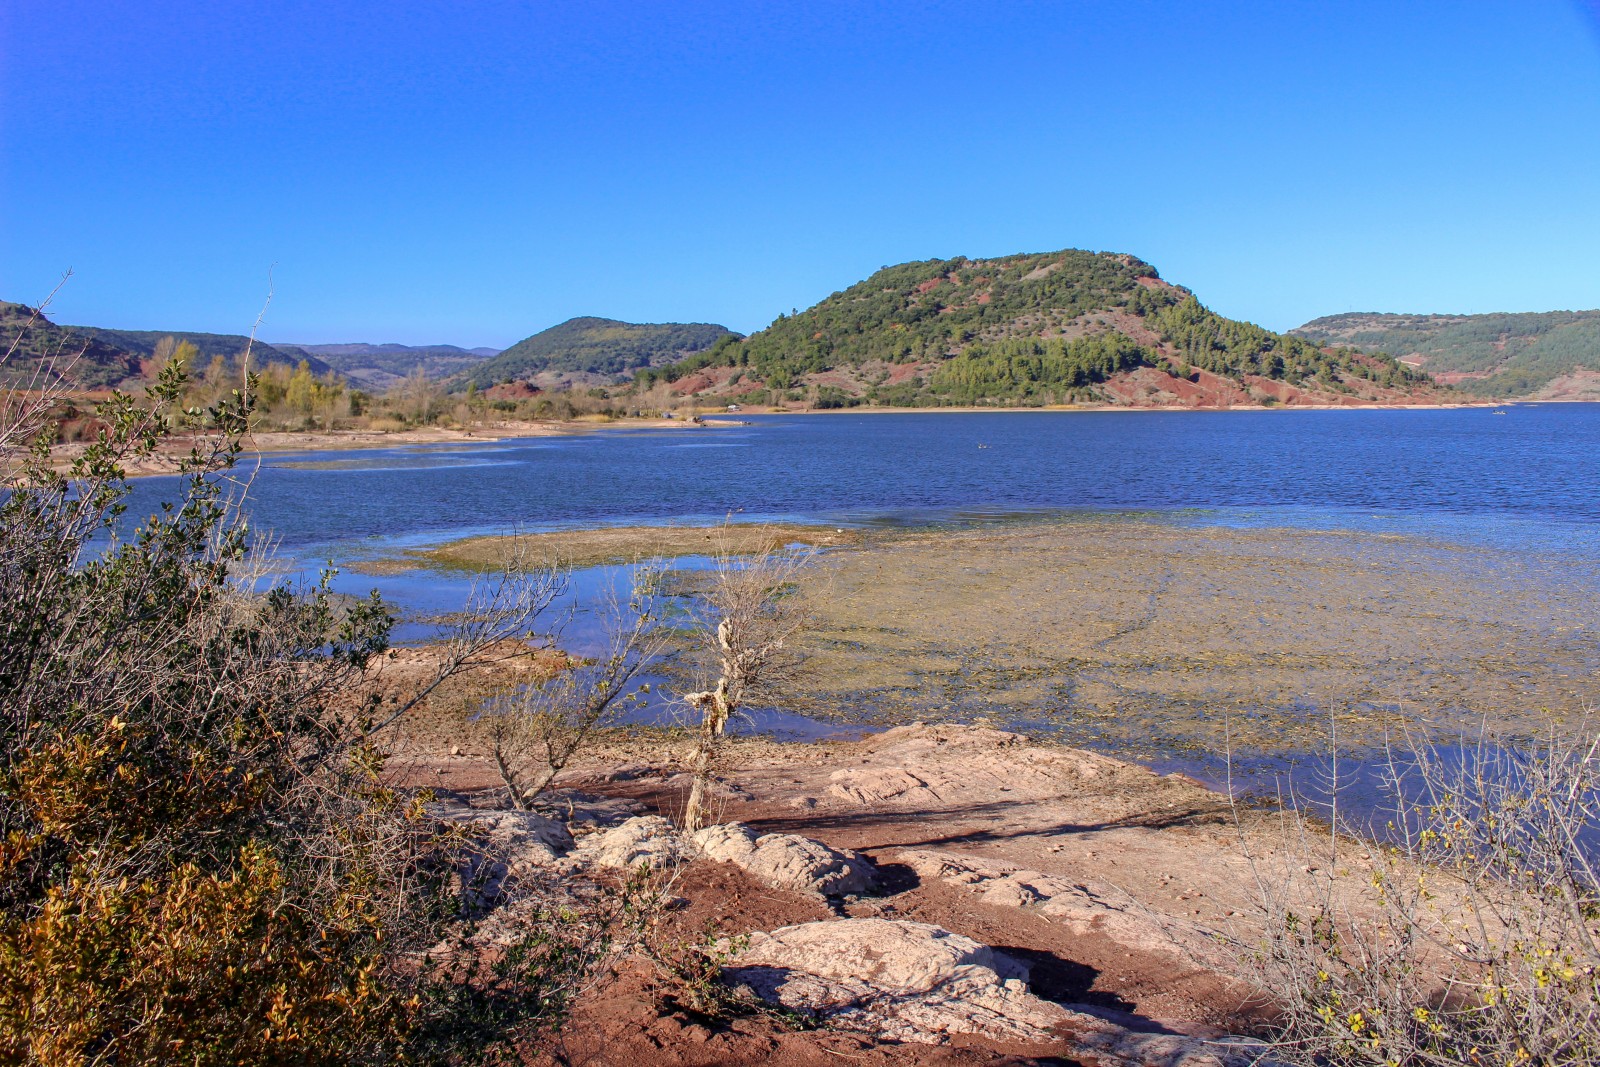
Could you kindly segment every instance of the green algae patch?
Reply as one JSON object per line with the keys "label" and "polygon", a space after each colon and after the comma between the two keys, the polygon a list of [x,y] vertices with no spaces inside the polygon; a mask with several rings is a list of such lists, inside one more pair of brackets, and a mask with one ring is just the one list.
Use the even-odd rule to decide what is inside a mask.
{"label": "green algae patch", "polygon": [[635,526],[478,537],[455,541],[432,548],[407,551],[397,556],[351,563],[348,568],[363,573],[389,574],[418,569],[496,571],[517,560],[527,564],[548,562],[567,568],[689,556],[750,555],[792,544],[823,548],[860,544],[863,535],[860,530],[808,524],[748,524],[707,527],[681,526]]}
{"label": "green algae patch", "polygon": [[1043,523],[903,535],[828,557],[826,594],[815,599],[817,627],[807,638],[806,690],[785,706],[816,717],[877,724],[986,719],[1141,758],[1218,757],[1227,751],[1290,755],[1313,750],[1336,728],[1341,749],[1372,749],[1400,725],[1445,734],[1487,723],[1499,730],[1533,733],[1546,719],[1578,716],[1593,702],[1600,581],[1594,562],[1348,531],[1210,528],[1108,520]]}

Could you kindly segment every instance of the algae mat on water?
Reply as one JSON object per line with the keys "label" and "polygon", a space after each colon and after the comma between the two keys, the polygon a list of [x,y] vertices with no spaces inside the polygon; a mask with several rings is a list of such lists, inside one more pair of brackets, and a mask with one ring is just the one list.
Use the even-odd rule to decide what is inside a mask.
{"label": "algae mat on water", "polygon": [[835,547],[860,542],[860,530],[796,523],[778,524],[730,523],[717,526],[623,526],[468,538],[425,549],[410,550],[386,559],[359,561],[348,564],[351,570],[370,573],[396,573],[409,570],[434,569],[494,572],[515,561],[525,564],[547,561],[561,567],[582,567],[689,556],[747,555],[794,544],[816,547]]}
{"label": "algae mat on water", "polygon": [[1314,750],[1335,722],[1342,748],[1371,747],[1400,721],[1451,732],[1483,722],[1515,733],[1536,730],[1546,714],[1576,716],[1595,701],[1599,575],[1594,561],[1353,532],[1199,527],[1107,519],[905,534],[830,554],[825,594],[815,597],[819,625],[809,638],[808,684],[791,709],[826,718],[882,723],[990,718],[998,724],[1050,729],[1070,743],[1095,743],[1131,757],[1217,757],[1229,746],[1246,753],[1287,754]]}

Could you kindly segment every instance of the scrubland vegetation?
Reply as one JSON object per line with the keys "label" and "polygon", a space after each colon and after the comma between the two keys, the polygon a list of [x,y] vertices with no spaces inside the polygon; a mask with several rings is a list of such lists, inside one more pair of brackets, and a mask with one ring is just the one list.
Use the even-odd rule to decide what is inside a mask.
{"label": "scrubland vegetation", "polygon": [[[390,613],[377,597],[351,602],[263,577],[230,473],[250,413],[242,389],[204,412],[183,406],[195,389],[174,360],[139,405],[119,394],[99,408],[100,433],[64,474],[51,467],[45,428],[54,406],[49,392],[9,395],[0,440],[7,455],[26,452],[0,506],[0,751],[0,1060],[38,1064],[447,1061],[468,1047],[477,1056],[559,1022],[569,998],[639,914],[637,886],[522,882],[495,887],[493,943],[483,940],[485,887],[472,877],[473,841],[426,816],[427,792],[395,788],[385,772],[387,730],[485,651],[522,634],[543,605],[539,581],[511,569],[444,634],[439,664],[408,693],[382,695],[363,683],[387,651]],[[124,468],[155,448],[168,429],[200,423],[217,432],[188,455],[182,489],[165,509],[141,523],[123,522]],[[332,400],[290,375],[283,399],[315,406]]]}
{"label": "scrubland vegetation", "polygon": [[[1388,817],[1370,828],[1336,818],[1326,834],[1316,835],[1303,821],[1284,819],[1287,848],[1272,859],[1254,858],[1263,935],[1236,941],[1240,962],[1272,1014],[1276,1053],[1291,1064],[1376,1067],[1454,1067],[1458,1065],[1582,1065],[1600,1062],[1600,754],[1592,722],[1552,727],[1541,737],[1510,742],[1487,734],[1445,746],[1417,736],[1398,737],[1383,775]],[[1370,887],[1361,897],[1350,893],[1350,884],[1364,877]]]}

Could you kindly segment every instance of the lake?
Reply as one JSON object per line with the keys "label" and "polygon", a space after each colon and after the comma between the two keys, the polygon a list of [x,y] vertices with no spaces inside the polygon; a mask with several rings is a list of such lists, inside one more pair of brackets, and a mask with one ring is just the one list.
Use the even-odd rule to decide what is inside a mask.
{"label": "lake", "polygon": [[[1600,520],[1600,405],[1523,405],[1503,409],[1305,411],[893,413],[747,417],[741,425],[653,432],[623,431],[456,446],[272,455],[264,459],[253,487],[251,513],[296,559],[333,558],[387,543],[420,543],[485,532],[663,521],[712,523],[725,517],[864,523],[911,523],[1039,510],[1205,513],[1208,522],[1285,525],[1329,525],[1488,539],[1590,552]],[[149,510],[173,480],[156,477],[139,481],[132,511]]]}
{"label": "lake", "polygon": [[[462,536],[613,524],[782,520],[887,528],[972,527],[1003,519],[1116,517],[1196,528],[1342,530],[1492,551],[1493,566],[1520,572],[1502,581],[1493,574],[1454,575],[1502,592],[1531,574],[1529,589],[1560,589],[1563,669],[1595,644],[1586,611],[1600,554],[1600,405],[1519,405],[1502,409],[1202,412],[1104,412],[884,413],[741,417],[736,424],[658,431],[616,431],[456,446],[271,455],[262,460],[250,496],[253,521],[277,534],[282,557],[308,574],[327,561],[343,564]],[[375,588],[416,618],[457,610],[466,596],[466,578],[423,571],[389,575],[343,572],[335,587],[356,594]],[[172,489],[171,478],[138,481],[131,510],[139,515]],[[807,737],[826,731],[794,716],[773,715],[763,725]],[[1420,550],[1388,566],[1402,574],[1441,556]],[[1154,765],[1206,769],[1205,761],[1144,755]],[[1522,600],[1521,614],[1538,616],[1543,602],[1535,592]],[[397,636],[422,640],[427,628],[412,620]],[[578,577],[583,589],[604,578],[598,570]],[[1491,610],[1475,624],[1493,628]],[[1016,720],[1040,725],[1033,713]]]}

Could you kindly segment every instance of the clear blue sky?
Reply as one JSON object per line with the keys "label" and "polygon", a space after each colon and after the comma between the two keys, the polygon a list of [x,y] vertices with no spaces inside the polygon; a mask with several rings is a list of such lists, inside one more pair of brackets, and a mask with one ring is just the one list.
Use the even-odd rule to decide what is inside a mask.
{"label": "clear blue sky", "polygon": [[1221,312],[1280,328],[1342,310],[1493,311],[1600,306],[1600,6],[1586,0],[1311,2],[778,3],[772,2],[353,3],[6,0],[0,7],[0,297],[36,302],[69,266],[77,272],[53,308],[58,321],[154,329],[247,330],[274,279],[266,340],[505,344],[573,315],[717,321],[746,332],[854,282],[884,263],[1077,247],[1134,252]]}

